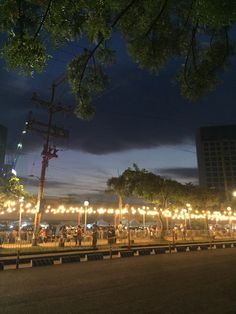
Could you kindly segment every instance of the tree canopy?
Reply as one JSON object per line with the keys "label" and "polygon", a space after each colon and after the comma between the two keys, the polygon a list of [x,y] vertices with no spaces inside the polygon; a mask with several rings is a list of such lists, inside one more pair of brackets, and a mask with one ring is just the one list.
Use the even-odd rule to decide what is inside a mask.
{"label": "tree canopy", "polygon": [[139,169],[135,163],[132,168],[130,167],[125,170],[119,177],[110,178],[107,182],[108,187],[112,189],[116,194],[123,196],[134,196],[155,204],[159,206],[159,208],[165,209],[186,208],[186,203],[190,203],[195,209],[204,210],[219,210],[221,206],[220,195],[217,191],[207,188],[203,188],[189,184],[182,184],[174,180],[168,179],[155,174],[144,169]]}
{"label": "tree canopy", "polygon": [[9,200],[18,200],[23,197],[26,199],[32,199],[32,195],[24,189],[24,186],[20,183],[20,179],[14,176],[10,178],[0,178],[0,204],[3,205],[5,201]]}
{"label": "tree canopy", "polygon": [[42,72],[46,66],[52,47],[57,48],[72,42],[83,43],[84,49],[68,63],[66,75],[76,99],[75,113],[78,117],[89,119],[95,114],[95,108],[93,102],[94,95],[105,89],[107,84],[106,66],[113,63],[115,59],[115,52],[112,46],[112,40],[114,33],[118,31],[126,42],[129,55],[142,68],[147,69],[156,74],[173,58],[179,60],[181,64],[175,76],[174,81],[179,87],[183,96],[190,100],[197,100],[207,92],[215,89],[219,82],[220,74],[227,69],[231,57],[235,51],[231,30],[236,20],[236,0],[109,0],[3,0],[0,4],[0,28],[4,41],[1,53],[8,69],[13,69],[25,75],[33,76],[35,72]]}

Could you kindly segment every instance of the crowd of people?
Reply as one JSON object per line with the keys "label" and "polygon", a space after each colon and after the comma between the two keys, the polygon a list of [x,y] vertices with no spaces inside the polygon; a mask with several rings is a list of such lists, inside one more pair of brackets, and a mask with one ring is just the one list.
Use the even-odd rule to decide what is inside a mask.
{"label": "crowd of people", "polygon": [[[64,246],[66,242],[72,245],[79,246],[90,243],[94,247],[96,247],[98,240],[105,240],[110,245],[111,245],[117,242],[121,243],[128,238],[128,228],[120,222],[116,227],[111,225],[105,226],[98,226],[96,222],[89,228],[85,230],[84,226],[79,225],[75,226],[70,226],[64,225],[60,226],[50,225],[46,227],[41,227],[38,234],[38,243],[59,242],[59,246]],[[15,227],[10,231],[4,232],[0,232],[0,244],[5,243],[14,244],[20,241],[31,244],[33,236],[33,227],[31,226],[26,229],[22,228],[19,232]],[[160,229],[155,226],[137,227],[130,227],[129,231],[131,239],[160,240]],[[193,238],[193,230],[187,228],[185,223],[180,223],[182,224],[172,226],[172,227],[165,231],[165,235],[171,237],[172,241],[182,240],[184,241]],[[216,225],[213,224],[209,226],[208,234],[213,240],[217,236],[225,236],[230,235],[229,228],[222,231],[218,230]]]}
{"label": "crowd of people", "polygon": [[87,229],[85,230],[79,225],[75,228],[68,228],[64,225],[60,228],[59,233],[59,240],[60,246],[64,246],[65,242],[71,242],[73,239],[76,246],[80,246],[82,245],[82,241],[88,241],[92,240],[92,244],[93,248],[96,248],[98,239],[106,239],[108,240],[108,244],[111,244],[116,242],[116,235],[114,226],[109,225],[106,229],[100,227],[95,223],[94,222],[91,229]]}

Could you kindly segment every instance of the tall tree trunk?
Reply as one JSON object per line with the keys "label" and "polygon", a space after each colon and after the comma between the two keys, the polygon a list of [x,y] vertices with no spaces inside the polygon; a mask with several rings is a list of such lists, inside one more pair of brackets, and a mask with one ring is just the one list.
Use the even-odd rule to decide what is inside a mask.
{"label": "tall tree trunk", "polygon": [[122,195],[120,194],[118,194],[118,199],[119,213],[119,221],[122,222],[122,214],[123,204]]}
{"label": "tall tree trunk", "polygon": [[163,222],[161,214],[160,214],[158,215],[157,216],[157,220],[159,223],[160,227],[159,240],[163,240],[164,238],[164,233]]}

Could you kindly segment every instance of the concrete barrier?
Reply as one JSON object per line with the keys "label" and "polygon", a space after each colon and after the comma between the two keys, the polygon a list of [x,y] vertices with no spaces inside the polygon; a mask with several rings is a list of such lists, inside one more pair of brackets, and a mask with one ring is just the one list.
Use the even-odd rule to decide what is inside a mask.
{"label": "concrete barrier", "polygon": [[72,256],[74,255],[70,256],[64,256],[61,258],[61,262],[64,263],[69,263],[80,262],[80,257],[81,256],[77,255]]}
{"label": "concrete barrier", "polygon": [[170,249],[166,247],[161,247],[163,248],[156,248],[154,249],[156,254],[165,254],[167,249],[168,250]]}
{"label": "concrete barrier", "polygon": [[92,261],[103,260],[103,254],[102,253],[99,253],[95,254],[87,254],[87,259],[88,261]]}
{"label": "concrete barrier", "polygon": [[143,256],[152,254],[151,253],[151,249],[140,249],[139,251],[138,249],[139,255]]}
{"label": "concrete barrier", "polygon": [[33,259],[31,263],[32,265],[32,267],[36,267],[45,266],[53,265],[54,263],[53,258],[44,258],[40,259]]}
{"label": "concrete barrier", "polygon": [[210,244],[208,249],[210,250],[215,249],[216,249],[216,248],[215,244]]}
{"label": "concrete barrier", "polygon": [[182,252],[186,252],[187,251],[187,247],[185,246],[178,246],[176,247],[177,253]]}
{"label": "concrete barrier", "polygon": [[121,257],[130,257],[134,256],[134,251],[121,251],[120,253]]}
{"label": "concrete barrier", "polygon": [[201,245],[199,246],[201,250],[208,250],[209,246],[210,245],[205,244],[207,245]]}
{"label": "concrete barrier", "polygon": [[190,245],[189,247],[190,251],[195,251],[199,250],[199,245]]}
{"label": "concrete barrier", "polygon": [[0,262],[0,271],[3,271],[4,269],[4,263],[2,262]]}

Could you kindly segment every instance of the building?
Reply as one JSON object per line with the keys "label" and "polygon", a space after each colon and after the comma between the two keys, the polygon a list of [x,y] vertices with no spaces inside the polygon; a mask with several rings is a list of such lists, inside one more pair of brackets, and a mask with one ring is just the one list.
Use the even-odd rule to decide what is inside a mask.
{"label": "building", "polygon": [[0,168],[2,172],[3,165],[4,167],[5,157],[6,150],[7,136],[7,128],[1,125],[0,126]]}
{"label": "building", "polygon": [[227,198],[232,191],[236,189],[236,125],[227,125],[225,126],[217,126],[203,127],[199,129],[196,137],[199,178],[200,186],[213,188],[224,191]]}

